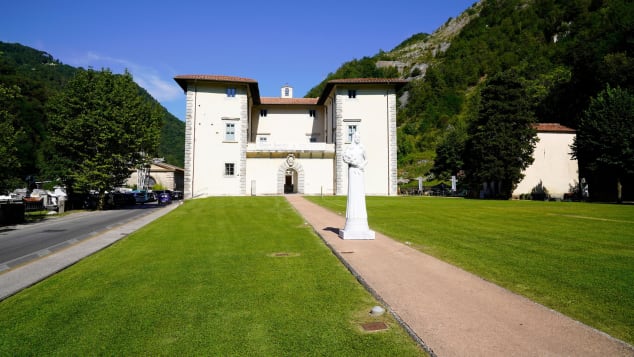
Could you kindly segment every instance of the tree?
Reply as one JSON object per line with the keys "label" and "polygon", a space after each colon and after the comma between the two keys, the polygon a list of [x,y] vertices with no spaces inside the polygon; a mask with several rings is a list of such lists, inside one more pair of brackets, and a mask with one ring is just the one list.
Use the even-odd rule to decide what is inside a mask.
{"label": "tree", "polygon": [[434,166],[431,171],[435,175],[444,179],[457,174],[462,168],[464,164],[463,160],[466,137],[466,130],[460,127],[452,127],[445,135],[443,140],[436,148],[436,157],[434,161]]}
{"label": "tree", "polygon": [[523,172],[533,161],[533,152],[537,139],[534,124],[534,116],[527,98],[526,91],[522,81],[514,71],[506,71],[493,77],[487,81],[481,93],[481,102],[477,118],[469,124],[467,131],[468,137],[465,146],[464,168],[466,176],[466,180],[474,193],[479,191],[482,184],[492,182],[496,184],[490,195],[494,197],[509,199],[515,187],[523,177]]}
{"label": "tree", "polygon": [[622,179],[628,175],[634,174],[634,95],[630,92],[619,87],[612,88],[608,85],[596,98],[592,98],[589,106],[585,111],[580,121],[576,137],[572,146],[573,156],[578,159],[583,168],[590,173],[601,176],[610,176],[614,178],[616,184],[617,202],[622,203]]}
{"label": "tree", "polygon": [[0,84],[0,167],[0,190],[5,190],[9,191],[18,186],[20,179],[17,175],[20,164],[17,154],[16,141],[18,134],[13,125],[14,115],[7,110],[9,102],[20,96],[18,87],[6,87]]}
{"label": "tree", "polygon": [[91,70],[81,71],[66,85],[63,91],[51,99],[48,105],[49,112],[51,159],[51,171],[74,192],[86,192],[94,190],[99,192],[99,208],[103,207],[105,192],[121,184],[129,177],[130,169],[142,164],[146,157],[155,154],[159,140],[161,120],[157,109],[143,99],[137,86],[128,72],[123,75],[114,75],[108,70],[97,71]]}

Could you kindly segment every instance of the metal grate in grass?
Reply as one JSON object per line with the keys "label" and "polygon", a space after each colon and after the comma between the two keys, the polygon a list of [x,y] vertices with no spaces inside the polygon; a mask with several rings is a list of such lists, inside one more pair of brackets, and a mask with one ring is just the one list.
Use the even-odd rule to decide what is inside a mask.
{"label": "metal grate in grass", "polygon": [[379,322],[373,322],[365,323],[361,325],[364,331],[371,332],[386,330],[389,326],[384,322]]}

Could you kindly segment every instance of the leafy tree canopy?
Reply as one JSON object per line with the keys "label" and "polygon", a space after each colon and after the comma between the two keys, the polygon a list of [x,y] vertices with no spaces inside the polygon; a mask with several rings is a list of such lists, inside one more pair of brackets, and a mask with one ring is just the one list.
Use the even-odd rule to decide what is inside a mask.
{"label": "leafy tree canopy", "polygon": [[630,175],[634,175],[634,94],[619,87],[614,88],[608,87],[592,99],[579,124],[576,137],[572,147],[574,156],[584,163],[585,170],[591,174],[600,174],[611,177],[616,184],[616,194],[618,202],[622,202],[622,180]]}
{"label": "leafy tree canopy", "polygon": [[130,173],[130,168],[143,163],[144,159],[156,154],[157,146],[160,133],[161,120],[157,106],[151,105],[139,95],[139,91],[130,74],[116,75],[107,70],[98,71],[87,70],[81,71],[67,84],[62,92],[50,99],[48,104],[49,122],[51,128],[50,143],[55,156],[50,157],[52,174],[55,174],[74,191],[86,192],[90,190],[98,190],[102,198],[105,191],[122,184]]}
{"label": "leafy tree canopy", "polygon": [[19,181],[14,173],[20,168],[20,162],[18,156],[17,148],[15,145],[19,132],[15,130],[13,121],[15,120],[15,116],[6,109],[10,107],[10,103],[20,96],[19,91],[19,87],[15,86],[10,88],[6,87],[0,83],[0,166],[0,190],[10,190],[19,186]]}

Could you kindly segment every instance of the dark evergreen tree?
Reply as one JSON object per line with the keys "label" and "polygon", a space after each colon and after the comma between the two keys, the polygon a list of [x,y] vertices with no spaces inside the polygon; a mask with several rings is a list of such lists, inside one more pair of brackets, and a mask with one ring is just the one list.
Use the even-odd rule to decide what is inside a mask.
{"label": "dark evergreen tree", "polygon": [[468,127],[468,137],[465,146],[464,168],[467,181],[473,194],[479,193],[483,183],[491,184],[488,196],[506,199],[510,198],[513,190],[523,177],[522,171],[528,167],[533,161],[532,155],[537,140],[534,125],[534,119],[522,80],[518,76],[514,71],[506,71],[489,79],[482,91],[480,109],[476,120],[470,123]]}
{"label": "dark evergreen tree", "polygon": [[589,108],[585,111],[578,128],[576,137],[572,147],[574,156],[582,163],[585,173],[597,176],[610,177],[615,187],[617,202],[622,203],[623,178],[634,176],[634,95],[630,92],[619,87],[615,88],[609,86],[596,97],[592,99]]}
{"label": "dark evergreen tree", "polygon": [[457,128],[453,127],[448,130],[442,142],[436,147],[436,157],[434,161],[434,166],[431,171],[433,174],[442,179],[446,179],[453,175],[457,175],[464,165],[463,161],[465,144],[467,137],[466,131],[461,127]]}

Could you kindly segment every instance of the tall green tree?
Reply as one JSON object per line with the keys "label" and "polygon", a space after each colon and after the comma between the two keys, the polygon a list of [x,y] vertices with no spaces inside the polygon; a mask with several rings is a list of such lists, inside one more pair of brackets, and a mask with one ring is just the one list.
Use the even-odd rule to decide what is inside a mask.
{"label": "tall green tree", "polygon": [[457,175],[464,165],[464,150],[467,137],[466,130],[461,127],[451,127],[446,133],[442,141],[436,148],[436,157],[434,161],[434,166],[431,171],[435,175],[443,179],[446,179],[453,175]]}
{"label": "tall green tree", "polygon": [[159,142],[161,121],[158,109],[144,100],[130,74],[114,75],[108,70],[97,71],[91,70],[80,71],[66,86],[62,92],[51,99],[48,104],[50,130],[51,162],[51,171],[75,192],[86,192],[92,189],[99,192],[99,208],[103,207],[105,191],[120,185],[129,177],[130,169],[142,164],[145,158],[156,154],[157,146]]}
{"label": "tall green tree", "polygon": [[16,141],[18,133],[13,124],[14,114],[7,110],[10,102],[20,96],[18,87],[6,87],[0,83],[0,175],[0,191],[10,191],[18,186],[21,180],[17,173],[20,166],[20,162],[17,155]]}
{"label": "tall green tree", "polygon": [[597,97],[592,99],[588,108],[584,113],[580,121],[576,137],[572,146],[573,156],[579,160],[581,166],[591,174],[612,177],[616,187],[617,202],[622,203],[622,180],[629,175],[634,175],[634,94],[619,87],[613,88],[607,86]]}
{"label": "tall green tree", "polygon": [[488,80],[481,92],[481,103],[477,119],[470,123],[467,130],[468,138],[465,144],[464,171],[465,169],[466,179],[474,193],[478,192],[483,183],[494,183],[491,195],[498,198],[509,199],[516,186],[523,177],[523,172],[533,161],[533,151],[537,140],[536,131],[533,125],[535,121],[522,79],[513,71],[507,71],[494,76]]}

